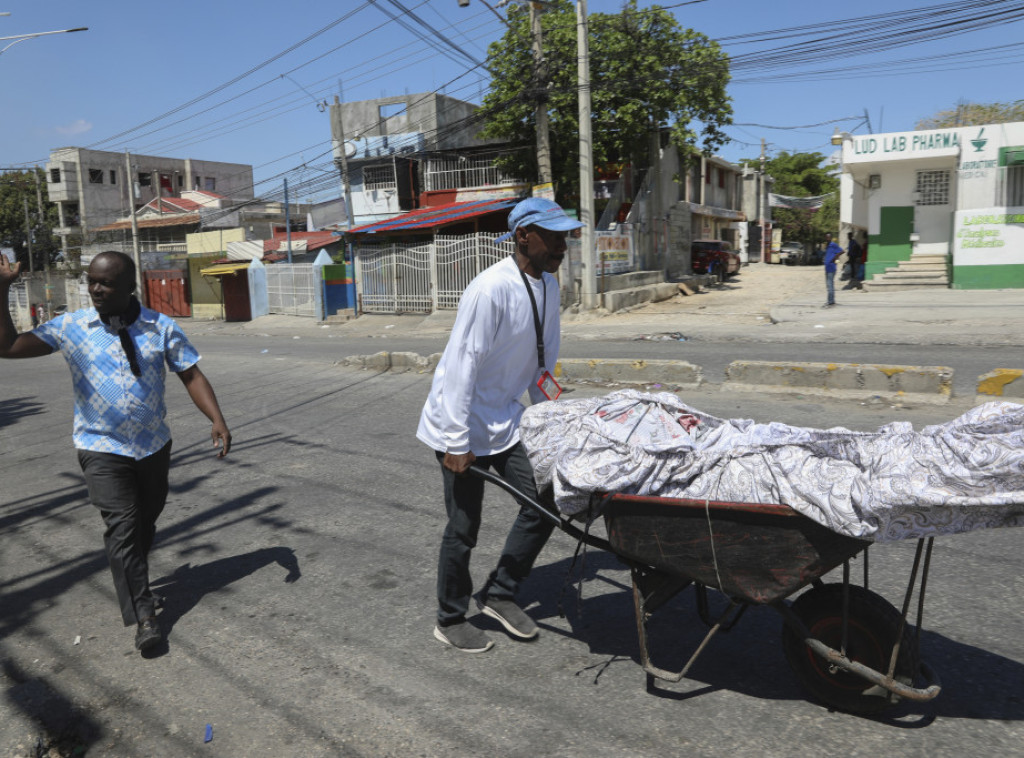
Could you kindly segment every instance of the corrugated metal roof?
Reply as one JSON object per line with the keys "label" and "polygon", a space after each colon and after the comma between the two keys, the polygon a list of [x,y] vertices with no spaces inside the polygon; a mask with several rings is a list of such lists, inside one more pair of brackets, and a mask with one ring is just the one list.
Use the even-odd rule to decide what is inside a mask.
{"label": "corrugated metal roof", "polygon": [[238,271],[247,269],[249,265],[248,261],[243,262],[223,263],[213,265],[200,270],[201,275],[219,276],[221,275],[232,274]]}
{"label": "corrugated metal roof", "polygon": [[469,202],[454,203],[412,211],[385,221],[371,223],[348,230],[351,234],[383,234],[393,232],[408,232],[418,230],[427,230],[460,222],[498,211],[509,209],[519,202],[519,198],[501,198]]}
{"label": "corrugated metal roof", "polygon": [[[192,214],[184,214],[162,217],[158,217],[138,220],[136,225],[140,228],[145,228],[179,226],[198,224],[200,220],[200,216],[197,212]],[[131,229],[131,221],[119,221],[98,228],[92,231],[106,231]]]}

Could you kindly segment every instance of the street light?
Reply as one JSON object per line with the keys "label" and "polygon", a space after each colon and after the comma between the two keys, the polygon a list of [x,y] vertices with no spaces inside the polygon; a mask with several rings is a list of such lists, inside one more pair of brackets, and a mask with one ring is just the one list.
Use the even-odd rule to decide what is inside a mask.
{"label": "street light", "polygon": [[15,35],[0,37],[0,42],[8,40],[14,40],[0,50],[0,56],[14,45],[22,41],[48,35],[63,33],[71,33],[89,30],[87,27],[76,28],[20,35]]}

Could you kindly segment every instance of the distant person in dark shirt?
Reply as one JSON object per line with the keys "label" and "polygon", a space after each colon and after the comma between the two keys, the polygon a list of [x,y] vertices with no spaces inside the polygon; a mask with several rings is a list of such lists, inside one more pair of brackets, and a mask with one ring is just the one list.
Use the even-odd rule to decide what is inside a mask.
{"label": "distant person in dark shirt", "polygon": [[848,232],[847,260],[851,268],[851,274],[848,284],[842,289],[846,290],[853,289],[863,289],[864,269],[864,263],[863,250],[861,246],[857,241],[853,232]]}
{"label": "distant person in dark shirt", "polygon": [[825,236],[826,246],[824,256],[824,265],[827,293],[827,303],[822,307],[831,307],[835,305],[835,288],[834,283],[837,267],[836,259],[843,254],[843,250],[838,244],[833,241],[833,235],[827,232]]}

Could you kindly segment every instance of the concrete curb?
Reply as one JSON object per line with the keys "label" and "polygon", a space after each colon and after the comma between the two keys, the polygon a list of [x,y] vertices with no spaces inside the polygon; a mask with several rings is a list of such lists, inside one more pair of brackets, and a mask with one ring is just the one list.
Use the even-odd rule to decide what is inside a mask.
{"label": "concrete curb", "polygon": [[721,386],[722,391],[795,393],[863,399],[879,398],[890,400],[935,404],[948,403],[952,397],[953,370],[947,367],[892,366],[886,365],[824,363],[782,363],[751,361],[735,361],[726,369],[726,381]]}
{"label": "concrete curb", "polygon": [[413,352],[389,352],[383,351],[370,355],[348,356],[341,361],[342,365],[358,367],[365,370],[386,371],[392,371],[398,373],[413,371],[420,373],[432,372],[436,368],[441,356],[440,352],[425,357]]}
{"label": "concrete curb", "polygon": [[577,381],[600,382],[622,384],[663,384],[691,388],[695,388],[705,383],[701,367],[683,361],[669,360],[588,359],[566,359],[559,361],[556,370],[556,378],[563,379],[569,382]]}
{"label": "concrete curb", "polygon": [[979,377],[975,400],[976,404],[998,400],[1005,400],[1024,403],[1024,369],[1012,369],[998,368]]}

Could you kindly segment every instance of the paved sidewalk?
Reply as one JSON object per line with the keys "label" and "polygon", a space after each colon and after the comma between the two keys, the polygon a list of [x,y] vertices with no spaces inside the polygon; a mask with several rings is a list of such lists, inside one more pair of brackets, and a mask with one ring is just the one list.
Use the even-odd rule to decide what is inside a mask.
{"label": "paved sidewalk", "polygon": [[[708,302],[714,299],[714,306],[702,305],[704,294],[646,305],[623,312],[609,313],[602,311],[563,315],[563,338],[584,340],[620,338],[675,332],[706,341],[739,339],[765,341],[987,346],[1024,346],[1024,290],[966,290],[838,291],[836,307],[822,308],[823,294],[815,289],[775,303],[763,302],[745,287],[736,285],[733,291],[708,292]],[[273,315],[238,323],[182,319],[192,333],[260,335],[383,337],[402,335],[412,337],[445,337],[450,330],[456,313],[444,310],[435,314],[365,315],[343,323],[324,324],[302,317]],[[759,275],[756,269],[745,274],[747,280]]]}

